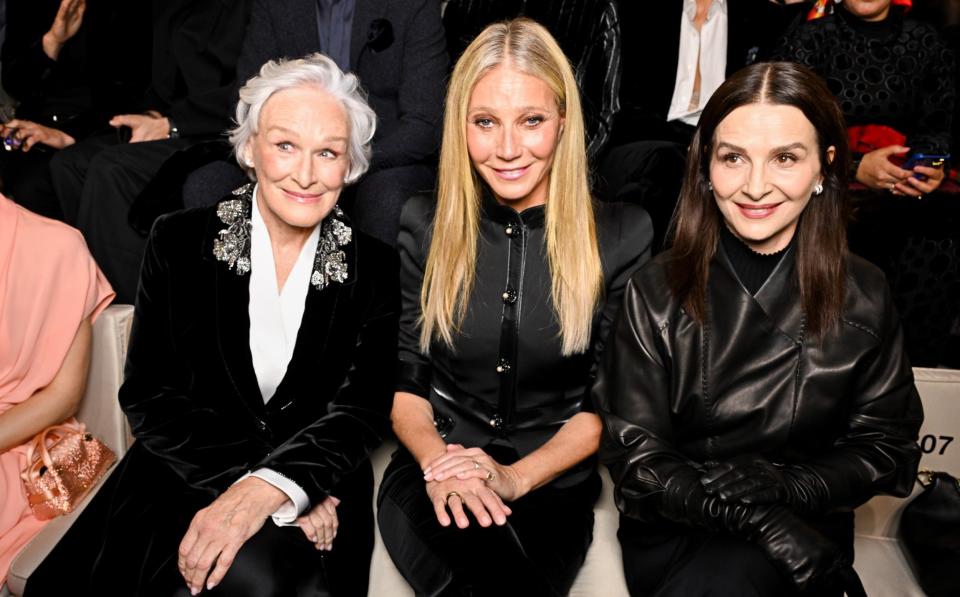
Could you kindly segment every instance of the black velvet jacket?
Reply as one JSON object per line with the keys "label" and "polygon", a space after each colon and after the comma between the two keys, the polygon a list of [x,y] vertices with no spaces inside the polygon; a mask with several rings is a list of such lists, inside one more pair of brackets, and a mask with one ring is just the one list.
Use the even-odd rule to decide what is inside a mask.
{"label": "black velvet jacket", "polygon": [[[146,249],[120,401],[136,436],[135,451],[141,467],[160,465],[171,468],[190,490],[217,496],[247,471],[268,467],[300,484],[314,504],[322,500],[343,477],[364,464],[389,430],[388,417],[392,402],[399,296],[396,253],[385,245],[355,230],[351,241],[342,247],[348,275],[344,282],[331,282],[321,290],[311,285],[292,359],[277,392],[265,406],[261,396],[249,352],[249,277],[214,257],[214,242],[227,227],[213,207],[170,214],[157,220]],[[248,216],[251,203],[244,201]]]}
{"label": "black velvet jacket", "polygon": [[[610,203],[597,206],[596,224],[604,277],[604,298],[594,317],[592,349],[586,353],[562,357],[559,326],[552,308],[550,274],[545,252],[544,206],[534,207],[519,213],[485,195],[482,206],[476,280],[465,318],[453,350],[435,341],[428,356],[419,352],[420,287],[430,243],[435,203],[432,196],[420,195],[410,199],[403,210],[399,239],[403,312],[400,325],[400,370],[397,389],[428,398],[433,406],[437,428],[447,442],[480,447],[505,446],[522,458],[542,445],[573,415],[590,408],[589,387],[595,372],[595,359],[621,302],[622,292],[630,275],[649,258],[652,229],[649,218],[641,208],[627,204]],[[590,468],[586,463],[554,482],[561,487],[584,477]]]}
{"label": "black velvet jacket", "polygon": [[902,344],[901,331],[883,274],[861,258],[849,256],[846,299],[839,328],[828,334],[821,343],[807,336],[794,282],[795,251],[790,249],[754,297],[742,287],[721,246],[711,267],[708,294],[708,323],[702,326],[690,318],[667,289],[665,259],[659,258],[632,278],[592,393],[605,426],[600,457],[609,467],[616,486],[615,496],[619,509],[628,516],[653,522],[659,520],[657,499],[672,476],[685,474],[709,461],[722,461],[741,454],[757,454],[795,473],[808,484],[811,513],[853,509],[880,492],[904,496],[912,488],[920,454],[915,442],[923,413]]}

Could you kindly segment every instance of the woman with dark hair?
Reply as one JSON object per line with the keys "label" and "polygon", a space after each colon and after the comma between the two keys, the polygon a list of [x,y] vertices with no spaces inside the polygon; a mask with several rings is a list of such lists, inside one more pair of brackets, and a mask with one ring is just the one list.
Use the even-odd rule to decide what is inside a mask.
{"label": "woman with dark hair", "polygon": [[922,413],[883,274],[847,251],[845,238],[847,151],[842,115],[823,82],[807,68],[789,63],[762,63],[740,71],[722,85],[704,108],[691,147],[670,249],[632,277],[592,393],[605,427],[600,450],[615,482],[625,571],[632,595],[717,595],[838,594],[840,585],[853,586],[853,509],[878,493],[908,494],[920,455],[915,443]]}

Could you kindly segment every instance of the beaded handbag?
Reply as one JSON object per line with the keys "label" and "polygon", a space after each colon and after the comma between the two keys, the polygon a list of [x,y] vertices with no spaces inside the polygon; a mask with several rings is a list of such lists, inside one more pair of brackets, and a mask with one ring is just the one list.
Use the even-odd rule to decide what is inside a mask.
{"label": "beaded handbag", "polygon": [[48,427],[39,433],[31,442],[27,451],[27,468],[21,475],[29,504],[35,516],[41,520],[47,520],[73,511],[115,461],[116,457],[109,447],[85,431],[84,424],[62,424]]}

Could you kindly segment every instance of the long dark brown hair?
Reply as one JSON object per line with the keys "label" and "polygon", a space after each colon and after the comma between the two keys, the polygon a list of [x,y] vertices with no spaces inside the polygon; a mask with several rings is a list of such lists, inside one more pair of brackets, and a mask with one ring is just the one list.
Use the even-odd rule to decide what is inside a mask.
{"label": "long dark brown hair", "polygon": [[[671,290],[692,317],[702,323],[706,317],[706,296],[710,262],[715,255],[723,219],[709,185],[709,170],[717,126],[737,107],[762,103],[797,107],[806,117],[815,130],[823,180],[823,193],[813,197],[800,217],[796,233],[796,279],[808,333],[821,338],[839,319],[845,296],[845,258],[847,250],[846,229],[849,213],[846,191],[849,159],[846,131],[842,113],[825,83],[810,69],[794,63],[772,62],[755,64],[739,71],[723,83],[710,98],[701,115],[690,148],[678,205],[671,227],[672,246],[668,256],[668,282]],[[836,149],[832,161],[828,159],[827,149],[832,146]]]}

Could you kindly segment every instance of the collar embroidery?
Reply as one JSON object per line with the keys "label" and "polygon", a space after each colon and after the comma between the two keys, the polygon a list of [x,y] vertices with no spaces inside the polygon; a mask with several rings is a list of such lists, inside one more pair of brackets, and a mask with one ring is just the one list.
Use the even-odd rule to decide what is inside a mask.
{"label": "collar embroidery", "polygon": [[[226,263],[229,269],[234,270],[239,275],[244,275],[250,272],[250,241],[251,221],[250,217],[254,186],[250,183],[232,192],[239,198],[219,203],[217,214],[219,218],[227,227],[219,231],[218,238],[214,240],[213,252],[216,259]],[[339,207],[335,206],[331,217],[325,218],[322,223],[314,261],[311,283],[317,290],[322,290],[333,281],[343,283],[349,278],[345,252],[340,248],[352,241],[352,229],[341,219],[345,216]]]}

